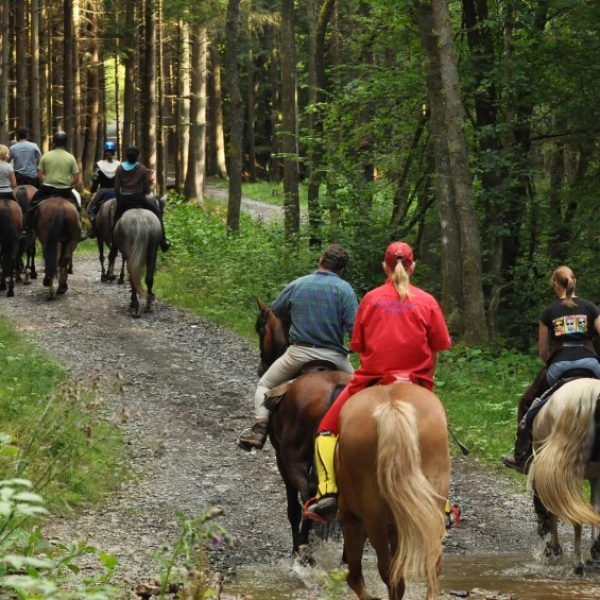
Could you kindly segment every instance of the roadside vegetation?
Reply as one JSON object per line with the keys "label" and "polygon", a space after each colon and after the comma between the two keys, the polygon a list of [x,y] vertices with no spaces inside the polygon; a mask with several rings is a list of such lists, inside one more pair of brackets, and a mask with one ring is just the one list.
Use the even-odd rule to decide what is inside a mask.
{"label": "roadside vegetation", "polygon": [[[255,341],[256,297],[269,304],[289,280],[315,269],[318,254],[305,249],[291,255],[286,252],[283,231],[280,226],[253,222],[245,215],[239,233],[234,235],[227,231],[224,221],[226,209],[221,205],[209,203],[209,210],[201,211],[195,206],[175,201],[169,205],[168,230],[173,243],[173,250],[162,258],[162,264],[157,273],[156,293],[164,300],[183,306],[216,321]],[[437,372],[437,391],[447,409],[449,421],[455,434],[470,447],[473,455],[490,464],[499,464],[499,455],[510,450],[513,444],[518,400],[541,366],[533,351],[529,354],[506,348],[501,340],[496,340],[496,346],[487,348],[466,347],[458,343],[451,351],[440,354]],[[347,275],[357,291],[376,285],[382,280],[378,271],[359,272],[351,267]],[[414,281],[427,289],[428,268],[421,264]],[[244,193],[251,197],[252,191],[244,187]]]}

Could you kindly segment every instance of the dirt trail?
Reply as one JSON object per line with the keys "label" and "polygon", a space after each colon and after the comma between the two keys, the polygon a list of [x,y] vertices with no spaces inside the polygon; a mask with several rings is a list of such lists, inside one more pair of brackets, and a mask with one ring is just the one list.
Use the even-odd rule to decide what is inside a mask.
{"label": "dirt trail", "polygon": [[[213,504],[224,508],[223,526],[237,539],[234,548],[215,547],[210,553],[212,565],[229,577],[240,565],[262,567],[287,561],[291,544],[285,509],[285,497],[271,447],[260,453],[244,454],[234,445],[235,433],[249,422],[256,375],[257,348],[234,334],[193,315],[158,301],[156,313],[135,320],[129,317],[126,309],[129,297],[127,286],[100,284],[97,258],[78,254],[67,295],[49,303],[39,281],[28,287],[18,286],[15,299],[0,298],[0,311],[77,377],[99,376],[107,405],[121,423],[131,450],[133,468],[140,475],[128,483],[104,506],[80,513],[74,520],[57,519],[48,526],[50,536],[65,542],[86,537],[93,545],[118,555],[120,585],[125,590],[156,572],[156,565],[149,556],[177,536],[176,510],[195,516]],[[534,544],[534,524],[528,498],[500,473],[481,468],[472,459],[456,459],[454,466],[453,495],[463,502],[463,520],[459,529],[452,531],[447,541],[448,553],[527,552]],[[115,393],[114,378],[122,373],[124,393]]]}

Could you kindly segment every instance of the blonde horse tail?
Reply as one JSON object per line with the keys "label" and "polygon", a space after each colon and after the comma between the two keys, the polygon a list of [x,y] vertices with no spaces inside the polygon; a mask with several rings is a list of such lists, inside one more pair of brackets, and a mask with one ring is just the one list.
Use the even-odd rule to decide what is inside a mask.
{"label": "blonde horse tail", "polygon": [[593,441],[595,422],[594,417],[598,395],[585,392],[572,396],[565,404],[560,416],[554,423],[547,439],[536,453],[529,472],[528,486],[536,492],[544,506],[561,520],[572,525],[581,524],[600,525],[600,516],[586,499],[582,486],[586,466]]}
{"label": "blonde horse tail", "polygon": [[377,407],[374,413],[378,433],[377,470],[377,479],[381,494],[392,512],[397,533],[397,551],[392,560],[390,575],[391,584],[394,585],[407,576],[417,577],[424,576],[427,580],[429,590],[437,591],[437,565],[445,532],[445,526],[442,504],[443,500],[436,492],[421,470],[421,459],[415,409],[410,404],[397,400],[391,400]]}

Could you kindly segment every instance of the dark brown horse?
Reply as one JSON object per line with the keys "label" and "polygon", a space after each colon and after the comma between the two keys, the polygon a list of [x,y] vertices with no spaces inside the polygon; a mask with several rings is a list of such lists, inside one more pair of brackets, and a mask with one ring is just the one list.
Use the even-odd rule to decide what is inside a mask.
{"label": "dark brown horse", "polygon": [[444,507],[448,493],[450,474],[446,413],[436,395],[421,386],[408,383],[373,386],[353,395],[344,406],[340,415],[340,434],[336,457],[336,468],[339,490],[345,554],[349,569],[347,583],[361,600],[373,598],[366,592],[361,563],[365,540],[369,540],[376,553],[379,574],[388,588],[390,600],[399,600],[404,596],[406,576],[424,576],[427,586],[427,600],[433,600],[437,590],[437,580],[441,562],[442,543],[445,536],[445,520]]}
{"label": "dark brown horse", "polygon": [[[59,197],[50,197],[40,203],[36,209],[33,221],[34,230],[42,245],[45,264],[45,274],[42,285],[49,288],[49,299],[53,299],[57,293],[64,294],[68,288],[67,282],[69,269],[74,251],[81,238],[81,226],[77,209],[69,200]],[[58,277],[58,288],[55,287],[55,282]]]}
{"label": "dark brown horse", "polygon": [[[114,281],[116,277],[114,270],[115,261],[118,254],[118,248],[113,242],[113,230],[114,216],[116,208],[116,198],[112,198],[102,203],[96,218],[95,225],[97,232],[97,241],[99,253],[99,260],[101,264],[101,282]],[[119,285],[124,283],[124,277],[125,261],[122,259],[120,275],[118,281]],[[105,269],[104,247],[106,243],[109,249],[108,262],[108,268]]]}
{"label": "dark brown horse", "polygon": [[[31,279],[37,279],[37,274],[35,264],[35,255],[36,251],[35,236],[33,229],[30,229],[30,231],[21,237],[18,251],[16,268],[18,281],[23,276],[25,284],[29,284]],[[32,185],[20,185],[14,191],[14,196],[22,211],[23,217],[23,223],[25,226],[30,203],[37,189]],[[25,262],[23,262],[23,256],[25,256]]]}
{"label": "dark brown horse", "polygon": [[[15,268],[19,248],[20,238],[23,222],[23,216],[21,208],[14,200],[6,199],[0,199],[0,262],[1,266],[0,283],[0,291],[7,291],[7,297],[14,297],[14,290]],[[8,277],[8,291],[6,282]]]}
{"label": "dark brown horse", "polygon": [[[268,393],[265,404],[272,412],[269,427],[269,437],[276,453],[278,468],[286,488],[287,512],[292,531],[293,555],[299,556],[308,562],[312,562],[308,545],[311,521],[302,517],[302,505],[316,494],[316,479],[314,471],[314,438],[320,421],[331,404],[334,390],[343,388],[351,378],[348,373],[336,370],[330,365],[328,371],[325,364],[306,365],[305,372],[293,380],[275,388]],[[277,317],[268,306],[258,301],[259,312],[256,327],[260,342],[260,355],[259,376],[286,350],[288,343],[288,324]]]}

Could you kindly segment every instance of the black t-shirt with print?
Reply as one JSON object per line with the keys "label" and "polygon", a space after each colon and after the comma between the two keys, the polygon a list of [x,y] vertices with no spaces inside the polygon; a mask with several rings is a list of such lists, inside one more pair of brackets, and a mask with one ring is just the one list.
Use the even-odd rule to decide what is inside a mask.
{"label": "black t-shirt with print", "polygon": [[560,361],[575,360],[596,355],[582,344],[591,341],[595,335],[594,321],[600,314],[600,309],[594,304],[580,297],[573,297],[575,306],[570,307],[563,304],[563,300],[557,299],[542,312],[539,320],[549,328],[551,348],[559,343],[561,347],[553,353],[548,362],[553,363]]}

